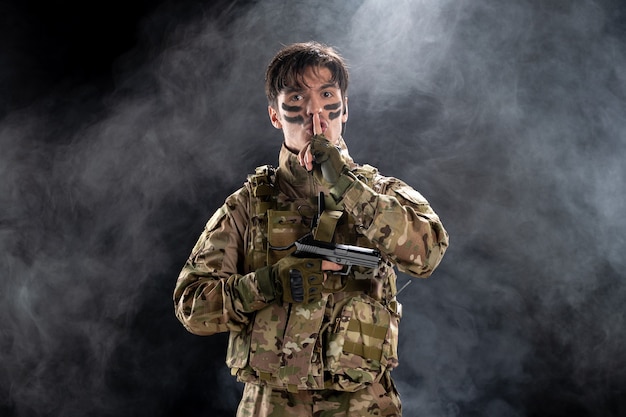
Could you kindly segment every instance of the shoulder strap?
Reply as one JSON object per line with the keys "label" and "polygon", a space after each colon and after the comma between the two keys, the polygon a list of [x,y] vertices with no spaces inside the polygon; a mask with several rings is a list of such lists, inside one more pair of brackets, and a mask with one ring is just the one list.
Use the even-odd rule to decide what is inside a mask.
{"label": "shoulder strap", "polygon": [[276,197],[278,190],[275,184],[275,179],[276,169],[270,165],[264,165],[256,168],[253,174],[248,175],[245,185],[249,191],[250,195],[250,223],[247,229],[249,234],[246,252],[246,267],[248,271],[252,271],[267,264],[267,251],[268,247],[267,238],[267,230],[268,226],[267,213],[276,206]]}
{"label": "shoulder strap", "polygon": [[250,189],[251,198],[253,199],[253,205],[255,209],[256,215],[261,216],[265,214],[273,205],[273,198],[278,192],[275,186],[275,179],[276,169],[270,165],[264,165],[256,168],[254,174],[248,175],[247,179]]}

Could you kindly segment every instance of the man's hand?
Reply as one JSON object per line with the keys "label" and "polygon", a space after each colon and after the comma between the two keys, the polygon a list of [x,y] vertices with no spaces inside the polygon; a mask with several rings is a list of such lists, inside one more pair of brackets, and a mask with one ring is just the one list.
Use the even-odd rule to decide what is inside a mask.
{"label": "man's hand", "polygon": [[318,114],[314,114],[312,119],[313,131],[314,135],[308,145],[299,152],[298,157],[299,164],[309,171],[313,171],[315,178],[321,183],[326,182],[329,186],[333,186],[337,181],[342,172],[347,168],[338,148],[323,136],[320,119]]}
{"label": "man's hand", "polygon": [[[313,169],[314,165],[313,166],[314,160],[313,155],[311,152],[311,145],[309,141],[309,144],[300,151],[298,155],[298,162],[309,172]],[[312,127],[314,136],[323,135],[323,131],[319,114],[314,114],[312,117]]]}
{"label": "man's hand", "polygon": [[[323,272],[324,271],[330,271],[328,272],[335,271],[341,271],[343,268],[343,266],[339,264],[329,261],[326,260],[322,260],[322,264],[321,264]],[[324,279],[326,280],[326,273]]]}
{"label": "man's hand", "polygon": [[310,150],[316,165],[314,168],[313,173],[317,180],[323,184],[325,182],[331,187],[336,184],[341,174],[348,168],[342,157],[338,148],[321,135],[312,137],[310,144]]}
{"label": "man's hand", "polygon": [[272,294],[274,298],[289,303],[309,303],[317,301],[322,297],[323,285],[326,279],[326,275],[324,271],[338,271],[342,269],[341,265],[325,260],[310,258],[299,258],[292,256],[286,256],[272,266],[262,268],[257,271],[257,279],[262,292],[267,295]]}

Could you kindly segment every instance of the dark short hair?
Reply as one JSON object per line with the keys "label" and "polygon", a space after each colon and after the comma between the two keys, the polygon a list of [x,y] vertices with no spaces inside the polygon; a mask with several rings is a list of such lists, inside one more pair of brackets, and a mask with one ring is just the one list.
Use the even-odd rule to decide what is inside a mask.
{"label": "dark short hair", "polygon": [[348,87],[348,73],[347,66],[344,60],[334,48],[317,42],[312,41],[303,43],[295,43],[284,47],[273,58],[267,68],[265,79],[265,92],[270,105],[275,106],[280,92],[287,87],[302,87],[302,77],[305,70],[310,67],[325,67],[329,69],[332,75],[331,81],[337,83],[344,98]]}

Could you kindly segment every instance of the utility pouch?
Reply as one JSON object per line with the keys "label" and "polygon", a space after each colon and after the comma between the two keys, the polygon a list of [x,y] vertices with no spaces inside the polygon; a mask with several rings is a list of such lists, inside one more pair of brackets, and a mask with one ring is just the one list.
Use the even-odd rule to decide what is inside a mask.
{"label": "utility pouch", "polygon": [[280,348],[281,343],[284,338],[288,319],[288,305],[279,305],[275,303],[256,313],[250,337],[249,360],[249,364],[258,374],[263,379],[268,379],[270,375],[275,375],[280,367],[280,359],[281,355]]}
{"label": "utility pouch", "polygon": [[286,249],[292,245],[294,241],[305,235],[310,231],[309,226],[304,223],[302,215],[296,211],[282,211],[270,209],[267,213],[268,223],[268,241],[269,245],[267,253],[267,265],[274,265],[277,261],[293,252],[293,248]]}
{"label": "utility pouch", "polygon": [[229,335],[228,346],[226,358],[226,363],[229,368],[234,369],[239,369],[245,367],[248,361],[248,358],[250,346],[250,335],[244,331],[231,331]]}
{"label": "utility pouch", "polygon": [[397,347],[398,341],[398,327],[399,317],[392,313],[384,306],[370,297],[363,294],[351,298],[341,311],[340,315],[335,318],[335,322],[328,328],[326,356],[326,369],[331,375],[334,388],[346,391],[355,391],[362,388],[366,385],[379,381],[385,371],[396,367],[398,363]]}
{"label": "utility pouch", "polygon": [[281,305],[273,304],[258,312],[255,319],[251,334],[249,366],[263,383],[278,389],[299,390],[318,389],[323,387],[323,375],[321,371],[320,358],[320,344],[318,340],[325,310],[326,299],[322,299],[316,302],[305,304]]}

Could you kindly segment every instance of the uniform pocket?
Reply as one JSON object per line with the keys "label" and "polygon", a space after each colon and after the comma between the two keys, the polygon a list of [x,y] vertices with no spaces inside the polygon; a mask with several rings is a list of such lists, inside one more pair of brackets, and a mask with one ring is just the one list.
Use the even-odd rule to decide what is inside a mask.
{"label": "uniform pocket", "polygon": [[269,246],[267,253],[266,265],[272,265],[285,256],[291,253],[293,250],[292,248],[286,249],[295,241],[306,234],[310,231],[310,227],[305,224],[302,217],[298,212],[288,211],[268,210],[268,234],[267,238]]}
{"label": "uniform pocket", "polygon": [[350,299],[334,322],[329,328],[326,353],[326,369],[333,377],[333,382],[339,385],[342,390],[353,391],[380,380],[381,375],[389,368],[397,366],[397,334],[398,318],[380,303],[365,295],[360,295]]}
{"label": "uniform pocket", "polygon": [[280,359],[281,355],[280,346],[282,345],[289,317],[288,304],[279,305],[274,303],[256,313],[250,337],[249,360],[249,365],[262,377],[277,373],[280,366]]}

